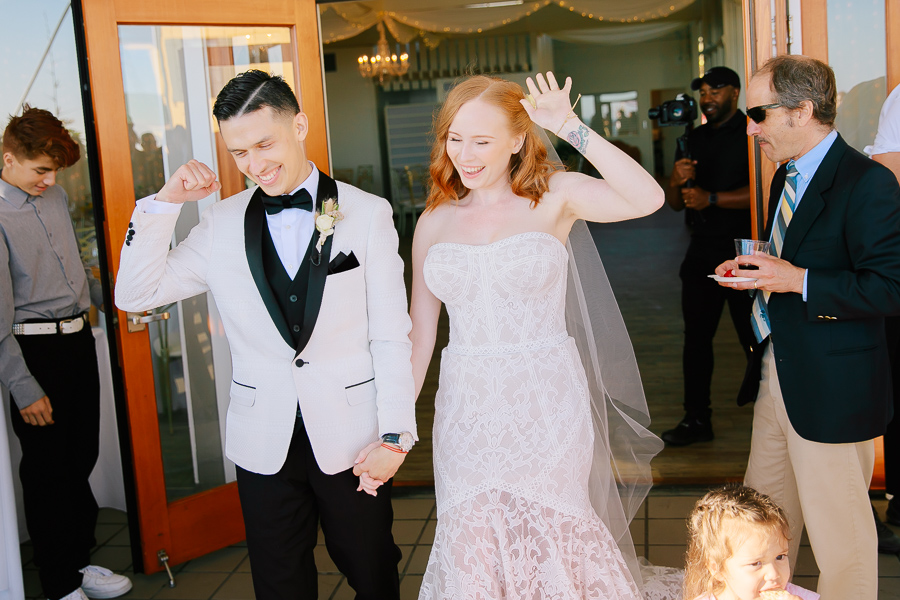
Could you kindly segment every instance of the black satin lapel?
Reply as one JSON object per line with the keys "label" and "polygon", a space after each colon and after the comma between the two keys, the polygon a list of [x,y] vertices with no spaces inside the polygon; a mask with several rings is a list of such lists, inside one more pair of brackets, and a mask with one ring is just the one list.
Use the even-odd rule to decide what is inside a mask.
{"label": "black satin lapel", "polygon": [[262,249],[262,240],[263,228],[267,226],[263,204],[259,196],[262,192],[258,187],[248,204],[245,214],[244,232],[245,236],[245,249],[249,267],[259,294],[277,330],[289,346],[294,347],[292,336],[265,274]]}
{"label": "black satin lapel", "polygon": [[[318,265],[310,264],[309,277],[303,323],[303,327],[299,335],[295,356],[300,354],[308,343],[314,329],[320,311],[330,260],[333,235],[327,238],[322,247],[321,258]],[[315,209],[319,212],[325,199],[337,199],[337,186],[334,180],[320,172]],[[310,252],[304,259],[308,261],[315,250],[314,246]]]}
{"label": "black satin lapel", "polygon": [[815,220],[824,209],[826,200],[826,193],[833,185],[835,175],[842,157],[848,146],[839,135],[827,153],[816,171],[803,195],[786,233],[781,257],[789,261],[794,257],[802,242]]}
{"label": "black satin lapel", "polygon": [[338,194],[336,181],[319,171],[319,180],[315,206],[316,210],[320,210],[324,200],[331,199],[337,199]]}
{"label": "black satin lapel", "polygon": [[[330,258],[333,235],[328,237],[322,247],[321,260],[318,265],[310,264],[309,278],[302,330],[299,334],[295,356],[300,354],[305,348],[308,343],[316,324],[322,302]],[[316,252],[314,247],[312,253]]]}

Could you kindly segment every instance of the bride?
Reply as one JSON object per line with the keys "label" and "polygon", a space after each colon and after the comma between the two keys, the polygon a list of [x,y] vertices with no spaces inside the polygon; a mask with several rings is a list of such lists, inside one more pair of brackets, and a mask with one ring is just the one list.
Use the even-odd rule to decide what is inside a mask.
{"label": "bride", "polygon": [[[648,592],[631,543],[627,525],[649,488],[649,461],[662,445],[647,429],[646,406],[631,346],[584,221],[609,222],[644,217],[663,205],[663,191],[643,168],[583,124],[571,111],[569,78],[561,89],[552,73],[527,80],[529,97],[515,83],[484,76],[469,77],[452,90],[436,118],[431,170],[433,182],[426,213],[419,219],[413,243],[412,359],[417,391],[421,389],[434,348],[441,303],[450,315],[450,343],[442,352],[439,388],[435,401],[434,462],[438,514],[437,532],[419,598],[423,599],[580,598],[627,599],[664,596]],[[599,170],[604,179],[560,171],[548,157],[549,144],[540,127],[566,140]]]}

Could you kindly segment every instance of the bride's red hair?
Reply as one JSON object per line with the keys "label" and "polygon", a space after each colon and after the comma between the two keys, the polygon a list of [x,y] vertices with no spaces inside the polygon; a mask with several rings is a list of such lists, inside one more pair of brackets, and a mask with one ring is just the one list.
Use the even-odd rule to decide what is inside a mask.
{"label": "bride's red hair", "polygon": [[458,200],[466,196],[469,191],[463,184],[446,151],[449,127],[461,107],[468,102],[477,99],[498,107],[507,115],[512,136],[524,134],[525,140],[521,150],[511,157],[509,169],[512,192],[531,201],[533,207],[539,203],[541,197],[549,188],[549,180],[552,173],[561,167],[548,160],[547,150],[537,134],[537,126],[533,123],[520,102],[525,96],[520,86],[500,78],[478,75],[463,80],[452,89],[434,119],[435,140],[432,151],[430,171],[432,182],[427,201],[427,210],[431,210],[444,203]]}

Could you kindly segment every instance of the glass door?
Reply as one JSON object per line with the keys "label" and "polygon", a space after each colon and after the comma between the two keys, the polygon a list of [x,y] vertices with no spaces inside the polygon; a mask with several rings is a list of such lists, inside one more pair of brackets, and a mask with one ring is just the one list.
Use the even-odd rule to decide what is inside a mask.
{"label": "glass door", "polygon": [[[186,237],[206,206],[246,188],[246,182],[224,147],[211,112],[216,95],[228,80],[241,72],[255,68],[282,75],[296,92],[312,126],[306,149],[312,160],[326,171],[325,122],[316,12],[314,3],[276,2],[266,12],[266,24],[258,24],[258,12],[232,0],[219,0],[214,9],[204,10],[200,3],[183,3],[163,11],[151,3],[84,0],[84,18],[106,211],[107,236],[113,278],[135,200],[156,192],[176,169],[193,157],[210,166],[224,183],[222,192],[183,208],[171,242],[173,247]],[[150,573],[161,570],[160,556],[166,555],[173,565],[244,539],[233,464],[224,455],[225,415],[228,407],[231,376],[230,351],[213,297],[205,293],[144,314],[119,313],[116,335],[121,351],[131,434],[144,571]]]}
{"label": "glass door", "polygon": [[[281,75],[294,88],[290,29],[285,27],[224,27],[119,25],[118,32],[135,199],[156,193],[176,169],[193,157],[236,181],[228,195],[246,187],[230,156],[217,152],[215,121],[210,115],[216,94],[227,81],[242,71],[255,68]],[[224,418],[228,406],[231,375],[229,348],[212,294],[205,294],[154,310],[155,316],[170,315],[150,321],[148,333],[152,363],[167,500],[172,501],[235,481],[235,466],[224,457]],[[199,221],[202,211],[221,197],[218,193],[199,202],[184,205],[171,243],[174,248]]]}

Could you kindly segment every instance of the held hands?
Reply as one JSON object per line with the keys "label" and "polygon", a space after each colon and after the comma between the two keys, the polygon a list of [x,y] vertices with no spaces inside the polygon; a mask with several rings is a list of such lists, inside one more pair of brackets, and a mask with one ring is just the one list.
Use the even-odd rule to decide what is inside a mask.
{"label": "held hands", "polygon": [[[724,277],[726,272],[731,270],[734,276],[754,278],[758,281],[732,283],[727,281],[719,282],[721,286],[740,290],[757,289],[775,293],[783,293],[792,292],[802,294],[805,269],[796,267],[787,261],[764,253],[742,256],[732,260],[726,261],[718,266],[715,271],[716,275]],[[739,264],[759,266],[759,270],[745,270],[739,268]]]}
{"label": "held hands", "polygon": [[356,491],[363,491],[368,494],[373,496],[377,496],[377,490],[384,482],[372,478],[367,472],[364,472],[359,476],[360,480],[360,484]]}
{"label": "held hands", "polygon": [[560,89],[555,77],[552,72],[547,72],[546,81],[543,75],[539,73],[536,75],[537,85],[531,77],[527,78],[526,83],[534,104],[527,98],[520,101],[532,121],[543,128],[556,133],[560,132],[568,119],[572,108],[569,97],[572,84],[571,78],[567,76],[564,88]]}
{"label": "held hands", "polygon": [[196,160],[191,160],[176,170],[156,196],[156,200],[178,204],[200,200],[221,189],[221,185],[217,180],[216,174],[206,165]]}
{"label": "held hands", "polygon": [[356,491],[364,491],[372,496],[377,496],[377,488],[387,481],[391,479],[404,461],[406,454],[392,451],[381,446],[380,440],[370,444],[359,453],[355,461],[354,474],[360,477],[360,485]]}
{"label": "held hands", "polygon": [[54,422],[52,418],[52,408],[48,397],[45,396],[25,408],[20,410],[20,414],[25,422],[31,425],[40,426],[52,425]]}

